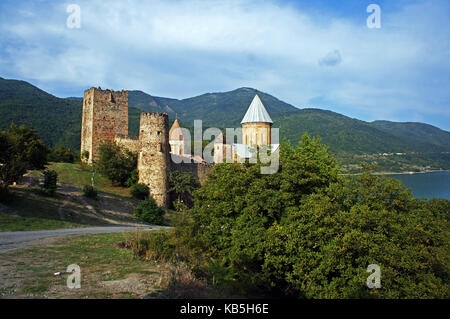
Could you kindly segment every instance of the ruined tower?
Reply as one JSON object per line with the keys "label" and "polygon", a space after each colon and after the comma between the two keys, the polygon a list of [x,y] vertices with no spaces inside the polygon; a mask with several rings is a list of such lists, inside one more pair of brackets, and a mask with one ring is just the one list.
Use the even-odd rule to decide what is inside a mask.
{"label": "ruined tower", "polygon": [[84,92],[82,119],[81,146],[81,156],[85,151],[89,152],[88,164],[92,164],[97,158],[99,146],[106,141],[114,141],[116,134],[128,135],[128,91],[101,90],[100,88],[90,88]]}
{"label": "ruined tower", "polygon": [[141,148],[138,157],[139,183],[143,183],[149,186],[150,192],[150,196],[154,198],[157,204],[166,208],[168,203],[167,199],[168,181],[169,153],[170,149],[169,142],[169,122],[167,113],[141,113],[139,139]]}

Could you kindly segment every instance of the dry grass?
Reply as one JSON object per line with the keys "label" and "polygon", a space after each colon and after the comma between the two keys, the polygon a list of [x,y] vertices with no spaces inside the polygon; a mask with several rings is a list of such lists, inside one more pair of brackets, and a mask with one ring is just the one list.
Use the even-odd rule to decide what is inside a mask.
{"label": "dry grass", "polygon": [[167,271],[162,272],[160,278],[159,285],[171,298],[180,299],[197,299],[214,298],[218,296],[213,289],[208,286],[206,280],[197,278],[187,266],[183,264],[177,265],[169,265],[164,267]]}

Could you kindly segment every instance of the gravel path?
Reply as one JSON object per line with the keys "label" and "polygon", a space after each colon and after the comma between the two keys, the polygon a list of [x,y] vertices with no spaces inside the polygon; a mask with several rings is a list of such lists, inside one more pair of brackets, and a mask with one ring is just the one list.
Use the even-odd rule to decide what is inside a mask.
{"label": "gravel path", "polygon": [[[44,230],[36,231],[24,231],[4,232],[0,232],[0,253],[23,247],[39,244],[38,240],[45,238],[73,235],[89,234],[112,233],[131,231],[137,230],[137,227],[131,226],[103,226],[101,227],[73,228],[67,229]],[[155,230],[165,228],[165,226],[140,226],[139,228],[143,230]],[[34,243],[33,241],[38,241]]]}

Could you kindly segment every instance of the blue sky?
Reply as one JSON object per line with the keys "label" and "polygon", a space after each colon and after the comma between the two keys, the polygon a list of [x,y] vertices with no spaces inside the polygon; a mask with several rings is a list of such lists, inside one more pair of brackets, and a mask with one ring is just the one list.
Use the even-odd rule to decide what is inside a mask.
{"label": "blue sky", "polygon": [[[417,121],[430,123],[450,132],[450,3],[444,0],[348,1],[271,1],[267,0],[191,1],[94,1],[90,0],[52,1],[0,1],[0,77],[23,79],[57,96],[82,96],[84,90],[92,86],[116,89],[138,89],[153,95],[178,98],[190,97],[209,92],[222,92],[245,86],[257,88],[297,107],[314,107],[330,110],[367,121],[382,119],[397,121]],[[366,7],[373,2],[381,7],[381,29],[368,29]],[[81,10],[81,25],[79,29],[67,27],[67,6],[73,3],[79,5]]]}

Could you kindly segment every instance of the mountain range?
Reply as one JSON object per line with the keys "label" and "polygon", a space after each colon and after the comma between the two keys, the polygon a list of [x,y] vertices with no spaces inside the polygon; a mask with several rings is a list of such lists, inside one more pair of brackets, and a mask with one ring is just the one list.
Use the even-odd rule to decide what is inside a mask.
{"label": "mountain range", "polygon": [[[323,143],[327,144],[332,152],[341,156],[386,153],[410,153],[433,154],[450,152],[450,133],[428,124],[409,122],[405,123],[386,121],[367,122],[352,118],[327,110],[308,108],[301,109],[284,102],[269,94],[257,91],[274,123],[272,127],[279,127],[281,136],[296,144],[305,131],[314,136],[320,136]],[[82,98],[78,97],[60,98],[50,94],[24,81],[0,78],[0,130],[7,129],[11,123],[24,124],[38,131],[44,142],[51,146],[62,144],[74,150],[79,150],[80,144]],[[177,99],[154,96],[141,91],[129,90],[129,133],[137,136],[140,111],[153,112],[167,112],[172,122],[177,114],[182,125],[191,128],[195,119],[202,119],[204,127],[217,127],[222,129],[228,127],[240,127],[240,122],[255,94],[255,89],[244,87],[229,92],[211,93],[184,99]]]}

